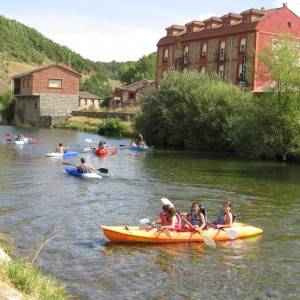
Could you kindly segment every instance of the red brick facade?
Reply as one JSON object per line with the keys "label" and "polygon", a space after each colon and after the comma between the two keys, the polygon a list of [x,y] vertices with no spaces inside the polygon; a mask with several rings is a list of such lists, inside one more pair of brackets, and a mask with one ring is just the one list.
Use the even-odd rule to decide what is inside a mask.
{"label": "red brick facade", "polygon": [[251,9],[240,14],[230,13],[220,18],[215,17],[202,21],[192,21],[184,26],[174,25],[167,28],[167,36],[163,38],[158,42],[157,59],[157,82],[159,83],[165,71],[171,68],[179,70],[190,69],[195,69],[202,73],[217,73],[223,78],[235,84],[241,85],[252,91],[258,92],[262,92],[268,84],[264,77],[265,71],[264,67],[258,60],[258,54],[263,50],[266,45],[271,43],[278,38],[278,34],[283,33],[289,33],[300,39],[300,18],[296,15],[284,4],[282,8],[263,10]]}
{"label": "red brick facade", "polygon": [[[15,94],[20,95],[52,94],[69,95],[79,95],[79,82],[81,75],[74,71],[65,67],[58,65],[50,65],[36,69],[28,73],[24,74],[19,74],[14,77],[15,88]],[[61,87],[59,88],[51,87],[51,80],[60,81]],[[16,90],[16,87],[20,88]]]}

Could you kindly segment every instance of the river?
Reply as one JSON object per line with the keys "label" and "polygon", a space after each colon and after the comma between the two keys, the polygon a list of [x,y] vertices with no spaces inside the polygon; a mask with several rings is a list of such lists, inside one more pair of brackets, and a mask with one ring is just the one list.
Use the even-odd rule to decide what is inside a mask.
{"label": "river", "polygon": [[[221,155],[207,155],[189,152],[157,150],[152,154],[134,153],[121,146],[116,156],[107,156],[102,160],[91,153],[83,155],[94,165],[111,169],[114,176],[93,182],[81,180],[67,175],[60,160],[45,157],[45,153],[51,152],[57,143],[62,142],[78,150],[88,146],[84,139],[92,139],[98,141],[99,137],[93,134],[59,130],[35,129],[21,130],[23,134],[35,136],[37,144],[20,146],[3,143],[5,132],[15,133],[19,130],[13,127],[0,126],[0,164],[1,168],[0,195],[0,231],[8,234],[14,240],[13,245],[16,254],[29,259],[33,257],[42,238],[53,238],[42,250],[36,262],[44,271],[66,284],[67,291],[76,299],[272,299],[300,299],[300,165],[272,162],[248,161]],[[141,218],[157,219],[161,206],[160,197],[168,197],[182,211],[187,211],[193,201],[201,202],[207,209],[210,220],[218,215],[224,200],[230,200],[239,221],[263,228],[264,234],[260,237],[217,244],[216,250],[202,244],[134,245],[113,244],[107,241],[98,225],[136,225]],[[108,143],[117,145],[125,144],[129,141],[107,138]]]}

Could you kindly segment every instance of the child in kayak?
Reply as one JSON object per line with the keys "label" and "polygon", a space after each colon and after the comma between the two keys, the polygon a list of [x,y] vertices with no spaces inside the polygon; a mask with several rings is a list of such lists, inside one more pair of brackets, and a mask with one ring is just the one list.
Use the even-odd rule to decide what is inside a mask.
{"label": "child in kayak", "polygon": [[160,220],[155,221],[150,224],[154,227],[157,225],[161,225],[162,226],[167,225],[169,224],[167,220],[168,210],[172,208],[171,206],[167,204],[168,205],[163,205],[162,207],[162,211],[160,213]]}
{"label": "child in kayak", "polygon": [[57,147],[56,146],[56,151],[54,152],[59,153],[63,153],[67,151],[68,149],[69,151],[69,147],[64,147],[62,143],[59,143]]}
{"label": "child in kayak", "polygon": [[172,231],[179,231],[181,228],[181,219],[180,214],[176,211],[175,207],[172,207],[167,209],[167,214],[166,219],[167,223],[166,225],[162,225],[160,229],[162,230],[164,229],[168,229]]}
{"label": "child in kayak", "polygon": [[76,166],[76,167],[79,172],[84,173],[91,173],[91,172],[96,170],[93,166],[89,165],[86,162],[86,160],[83,156],[80,160],[81,162],[82,163]]}
{"label": "child in kayak", "polygon": [[194,227],[194,228],[198,230],[202,230],[205,228],[206,224],[205,217],[201,209],[201,205],[200,205],[197,203],[193,203],[191,207],[191,209],[190,213],[187,214],[187,217],[189,221]]}
{"label": "child in kayak", "polygon": [[231,211],[232,206],[230,201],[225,201],[223,204],[223,209],[224,211],[213,224],[214,224],[216,228],[227,228],[232,226],[233,221],[233,217]]}

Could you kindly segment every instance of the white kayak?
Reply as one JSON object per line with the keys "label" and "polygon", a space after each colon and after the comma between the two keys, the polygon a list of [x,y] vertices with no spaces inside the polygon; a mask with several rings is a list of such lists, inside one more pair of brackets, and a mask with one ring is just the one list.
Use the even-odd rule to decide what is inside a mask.
{"label": "white kayak", "polygon": [[47,153],[46,156],[49,157],[58,157],[56,158],[64,157],[73,156],[77,155],[77,152],[75,151],[67,151],[63,153],[52,152],[54,153]]}

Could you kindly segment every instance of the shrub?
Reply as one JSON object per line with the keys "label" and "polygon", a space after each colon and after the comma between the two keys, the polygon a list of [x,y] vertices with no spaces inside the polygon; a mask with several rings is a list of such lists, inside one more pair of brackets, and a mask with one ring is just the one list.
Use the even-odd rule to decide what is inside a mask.
{"label": "shrub", "polygon": [[113,136],[120,136],[118,137],[125,136],[132,136],[133,132],[131,125],[128,123],[123,122],[121,119],[117,118],[109,118],[102,121],[98,128],[98,132],[100,135]]}
{"label": "shrub", "polygon": [[240,111],[240,103],[251,101],[252,95],[231,84],[225,83],[216,76],[208,76],[199,74],[197,71],[186,71],[182,72],[170,71],[161,82],[160,90],[151,89],[145,92],[142,102],[142,113],[136,119],[136,127],[138,131],[142,133],[147,141],[152,144],[177,146],[195,149],[219,151],[232,151],[231,134],[233,119],[237,117]]}

